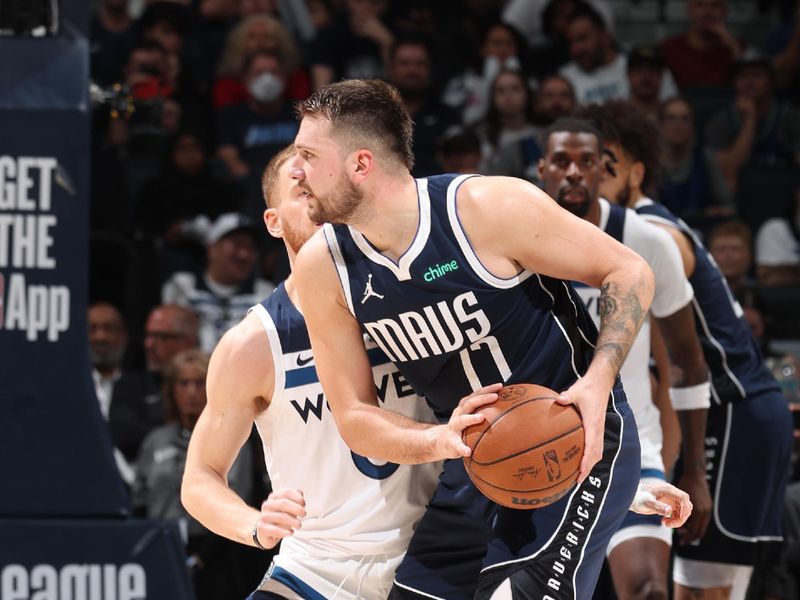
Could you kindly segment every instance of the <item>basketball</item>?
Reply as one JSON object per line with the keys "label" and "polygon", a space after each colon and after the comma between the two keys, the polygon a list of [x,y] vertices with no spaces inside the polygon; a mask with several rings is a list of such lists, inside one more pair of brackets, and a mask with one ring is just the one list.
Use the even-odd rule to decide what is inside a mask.
{"label": "basketball", "polygon": [[516,509],[534,509],[549,505],[564,496],[577,480],[584,447],[584,433],[579,413],[573,405],[561,405],[556,402],[557,393],[542,386],[530,384],[516,384],[503,387],[496,402],[478,410],[487,417],[482,423],[465,428],[461,438],[472,450],[471,456],[464,459],[466,470],[476,487],[486,496],[498,504]]}

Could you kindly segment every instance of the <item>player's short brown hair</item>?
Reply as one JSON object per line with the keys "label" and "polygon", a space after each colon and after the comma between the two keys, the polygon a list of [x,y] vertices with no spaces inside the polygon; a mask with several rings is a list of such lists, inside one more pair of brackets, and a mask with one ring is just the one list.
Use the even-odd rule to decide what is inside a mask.
{"label": "player's short brown hair", "polygon": [[335,132],[342,132],[359,140],[382,144],[384,148],[401,161],[410,171],[414,166],[414,157],[412,149],[413,122],[397,89],[385,82],[378,80],[362,80],[354,79],[339,82],[323,87],[296,105],[296,114],[301,119],[306,117],[323,118],[329,120]]}
{"label": "player's short brown hair", "polygon": [[279,171],[284,164],[293,157],[295,153],[295,149],[293,145],[289,145],[278,152],[269,162],[262,173],[261,184],[262,195],[266,204],[267,208],[277,208],[281,200],[278,193]]}

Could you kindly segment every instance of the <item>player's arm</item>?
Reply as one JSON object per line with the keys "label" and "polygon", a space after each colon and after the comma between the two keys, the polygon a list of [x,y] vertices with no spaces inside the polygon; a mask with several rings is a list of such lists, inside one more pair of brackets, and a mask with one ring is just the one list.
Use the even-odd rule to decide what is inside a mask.
{"label": "player's arm", "polygon": [[463,401],[447,425],[434,425],[418,422],[379,406],[372,373],[359,324],[347,308],[340,283],[323,235],[321,231],[304,245],[296,260],[294,277],[310,336],[318,374],[342,437],[353,451],[371,458],[406,464],[414,464],[468,455],[468,450],[461,440],[460,433],[466,426],[483,421],[483,415],[470,414],[483,404],[496,400],[498,385],[480,390]]}
{"label": "player's arm", "polygon": [[541,274],[567,280],[576,280],[600,289],[600,330],[593,359],[586,373],[565,394],[580,408],[587,441],[578,479],[582,481],[602,455],[605,411],[609,392],[649,308],[653,293],[653,273],[642,258],[591,224],[558,207],[556,202],[532,184],[514,178],[489,177],[467,179],[458,194],[458,214],[474,248],[487,249],[478,253],[485,266],[496,275],[507,276],[522,268]]}
{"label": "player's arm", "polygon": [[259,541],[264,547],[273,546],[300,526],[299,518],[304,516],[304,501],[299,490],[276,491],[263,503],[261,511],[250,506],[229,487],[226,476],[251,432],[255,416],[265,408],[274,386],[274,368],[268,340],[256,316],[251,313],[238,325],[225,334],[212,354],[207,380],[207,404],[191,436],[180,497],[188,512],[211,531],[237,542],[254,546],[253,531],[258,523]]}
{"label": "player's arm", "polygon": [[661,456],[666,470],[667,479],[671,479],[671,474],[680,452],[681,440],[680,426],[677,415],[672,405],[669,392],[671,378],[669,356],[663,339],[657,325],[652,322],[651,331],[651,353],[655,367],[655,374],[651,374],[651,383],[653,383],[653,402],[660,412],[660,421],[663,437]]}

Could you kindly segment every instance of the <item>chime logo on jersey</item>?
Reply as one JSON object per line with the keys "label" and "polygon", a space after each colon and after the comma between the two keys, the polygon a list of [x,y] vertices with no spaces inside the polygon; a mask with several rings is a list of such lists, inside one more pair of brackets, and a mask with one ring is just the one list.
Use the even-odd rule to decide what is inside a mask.
{"label": "chime logo on jersey", "polygon": [[483,310],[479,308],[471,309],[479,304],[474,292],[466,292],[454,298],[450,303],[443,301],[425,307],[420,310],[401,313],[394,319],[386,318],[363,324],[373,339],[393,362],[404,362],[444,354],[458,350],[464,345],[465,339],[470,343],[474,343],[488,334],[491,328],[489,320]]}
{"label": "chime logo on jersey", "polygon": [[430,266],[424,274],[423,279],[427,282],[431,282],[438,278],[443,277],[450,272],[458,270],[458,264],[456,260],[453,260],[449,262]]}

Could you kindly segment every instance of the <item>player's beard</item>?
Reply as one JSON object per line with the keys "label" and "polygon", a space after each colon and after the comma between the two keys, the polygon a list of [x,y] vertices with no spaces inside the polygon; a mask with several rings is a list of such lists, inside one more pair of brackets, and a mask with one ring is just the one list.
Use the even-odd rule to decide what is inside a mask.
{"label": "player's beard", "polygon": [[288,225],[288,220],[282,222],[283,228],[283,240],[296,255],[302,247],[314,233],[314,229],[307,231],[302,228],[294,228]]}
{"label": "player's beard", "polygon": [[628,207],[631,197],[631,190],[630,186],[625,185],[616,193],[615,199],[617,204],[623,207]]}
{"label": "player's beard", "polygon": [[[563,208],[567,210],[577,217],[583,218],[589,211],[591,196],[587,187],[580,185],[563,187],[559,190],[557,198],[557,203]],[[584,198],[581,203],[568,202],[565,198],[569,193],[576,191],[582,191]]]}
{"label": "player's beard", "polygon": [[364,195],[362,191],[343,175],[342,175],[329,194],[322,198],[309,189],[316,202],[309,205],[308,214],[310,219],[316,224],[333,223],[347,223],[349,218],[355,213],[361,204]]}

